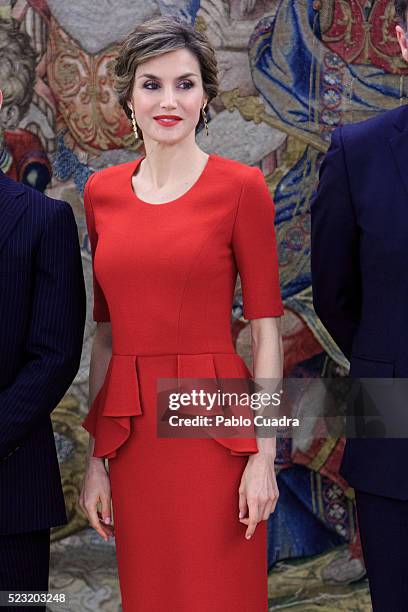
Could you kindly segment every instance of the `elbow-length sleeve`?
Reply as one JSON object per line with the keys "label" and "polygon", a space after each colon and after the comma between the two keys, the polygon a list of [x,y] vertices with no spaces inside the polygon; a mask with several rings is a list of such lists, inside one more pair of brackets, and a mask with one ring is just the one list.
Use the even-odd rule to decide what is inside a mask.
{"label": "elbow-length sleeve", "polygon": [[84,203],[86,222],[91,249],[92,259],[93,281],[93,294],[94,298],[93,307],[93,320],[97,322],[103,322],[110,321],[110,315],[108,306],[105,297],[96,277],[94,263],[96,248],[97,248],[98,236],[96,231],[94,215],[90,191],[94,173],[87,180],[84,191]]}
{"label": "elbow-length sleeve", "polygon": [[263,174],[259,168],[252,168],[250,174],[243,185],[237,209],[232,235],[232,247],[241,281],[243,304],[243,314],[246,320],[264,317],[278,317],[283,315],[284,311],[280,290],[277,246],[274,221],[275,217],[275,207]]}

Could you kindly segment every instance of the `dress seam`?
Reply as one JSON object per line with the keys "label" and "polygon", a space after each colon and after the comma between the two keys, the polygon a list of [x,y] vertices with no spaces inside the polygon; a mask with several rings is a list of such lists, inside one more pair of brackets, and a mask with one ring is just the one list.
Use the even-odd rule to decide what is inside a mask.
{"label": "dress seam", "polygon": [[232,243],[235,227],[239,209],[243,194],[245,188],[249,182],[250,178],[249,174],[243,181],[242,183],[241,190],[239,195],[237,204],[235,208],[235,213],[234,220],[232,226],[231,234],[230,239],[230,243]]}
{"label": "dress seam", "polygon": [[[204,317],[205,321],[206,329],[209,329],[208,325],[207,325],[209,320],[208,313],[208,305],[209,297],[211,293],[211,292],[208,287],[207,289],[206,296],[205,308],[205,312]],[[225,216],[223,220],[225,223],[228,219],[229,215],[233,213],[235,211],[229,211]],[[230,326],[231,324],[232,303],[231,305],[230,318]],[[213,278],[210,287],[213,284],[215,279]],[[207,345],[208,348],[208,338],[206,339]],[[219,225],[218,223],[217,227],[217,229]],[[210,349],[209,352],[211,352]]]}
{"label": "dress seam", "polygon": [[[178,315],[177,328],[177,347],[179,347],[180,337],[180,330],[181,314],[184,303],[184,296],[195,264],[214,232],[218,230],[219,226],[226,222],[226,218],[234,212],[230,210],[224,216],[215,227],[214,226],[203,242],[201,246],[195,256],[191,264],[184,283],[183,289],[180,296],[180,302]],[[180,354],[180,351],[177,351],[177,354]]]}

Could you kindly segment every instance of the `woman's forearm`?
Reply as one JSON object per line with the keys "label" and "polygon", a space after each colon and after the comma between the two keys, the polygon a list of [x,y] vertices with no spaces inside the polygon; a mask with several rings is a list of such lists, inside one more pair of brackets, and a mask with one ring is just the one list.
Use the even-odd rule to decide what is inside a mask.
{"label": "woman's forearm", "polygon": [[[110,323],[99,323],[96,330],[92,344],[89,373],[89,406],[91,406],[103,384],[112,354],[112,347]],[[90,433],[89,442],[86,459],[86,465],[104,466],[104,459],[93,457],[94,446],[95,442],[94,438]]]}
{"label": "woman's forearm", "polygon": [[[253,379],[257,386],[257,390],[270,396],[280,391],[283,374],[283,344],[282,340],[280,319],[269,318],[255,320],[251,322],[252,349],[253,361]],[[259,430],[255,427],[259,451],[265,454],[276,455],[276,437],[271,435],[264,437],[265,429],[261,427]],[[270,416],[275,417],[280,410],[271,403],[266,403],[256,410],[256,415]]]}

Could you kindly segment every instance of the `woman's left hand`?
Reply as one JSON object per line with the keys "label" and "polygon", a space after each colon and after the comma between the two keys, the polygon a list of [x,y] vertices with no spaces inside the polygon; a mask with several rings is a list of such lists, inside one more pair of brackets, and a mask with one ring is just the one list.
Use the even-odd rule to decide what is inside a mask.
{"label": "woman's left hand", "polygon": [[267,520],[272,512],[274,512],[279,495],[274,464],[275,454],[259,452],[250,456],[242,476],[239,491],[239,520],[248,526],[245,536],[248,540],[252,536],[258,523],[262,520]]}

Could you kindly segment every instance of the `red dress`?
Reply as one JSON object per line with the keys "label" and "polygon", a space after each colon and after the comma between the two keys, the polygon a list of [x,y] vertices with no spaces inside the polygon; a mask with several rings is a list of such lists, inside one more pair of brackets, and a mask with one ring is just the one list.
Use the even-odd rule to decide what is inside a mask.
{"label": "red dress", "polygon": [[119,577],[124,612],[267,612],[267,589],[266,521],[260,521],[250,541],[245,539],[246,526],[238,521],[238,488],[248,455],[257,451],[256,438],[158,438],[156,431],[156,378],[251,378],[251,373],[235,350],[231,335],[231,309],[238,269],[240,274],[245,319],[283,315],[279,284],[273,203],[261,170],[212,154],[198,180],[184,195],[164,204],[148,204],[133,193],[131,178],[142,158],[94,173],[85,186],[85,213],[93,257],[94,285],[94,321],[112,321],[112,355],[104,382],[82,426],[95,437],[94,457],[108,457]]}

